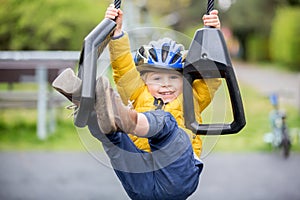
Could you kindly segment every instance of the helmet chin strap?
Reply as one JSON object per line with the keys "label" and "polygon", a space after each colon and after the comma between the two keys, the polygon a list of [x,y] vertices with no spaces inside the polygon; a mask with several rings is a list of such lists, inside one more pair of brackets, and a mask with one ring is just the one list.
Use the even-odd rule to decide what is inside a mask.
{"label": "helmet chin strap", "polygon": [[158,98],[154,97],[154,101],[153,105],[157,107],[156,108],[155,110],[160,110],[167,104],[169,103],[164,103],[162,99],[160,98]]}

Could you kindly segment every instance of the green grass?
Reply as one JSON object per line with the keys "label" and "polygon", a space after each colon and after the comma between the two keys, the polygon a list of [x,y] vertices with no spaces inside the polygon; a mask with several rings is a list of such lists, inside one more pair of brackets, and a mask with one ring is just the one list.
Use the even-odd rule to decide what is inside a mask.
{"label": "green grass", "polygon": [[21,83],[23,84],[15,83],[11,84],[5,83],[0,83],[0,90],[6,90],[11,89],[19,91],[26,89],[27,90],[34,91],[38,90],[38,84],[29,82],[27,83]]}
{"label": "green grass", "polygon": [[6,110],[2,110],[0,116],[1,117],[0,124],[0,150],[21,150],[19,151],[28,150],[53,150],[57,151],[61,150],[74,151],[81,151],[84,149],[76,130],[76,128],[74,127],[72,118],[69,118],[70,111],[61,108],[57,117],[57,127],[55,131],[48,136],[46,140],[42,140],[38,139],[36,132],[36,118],[37,114],[36,110],[26,109]]}
{"label": "green grass", "polygon": [[[72,112],[63,108],[59,108],[57,111],[57,130],[44,141],[39,140],[36,135],[36,118],[37,114],[36,110],[26,109],[4,110],[0,110],[0,150],[5,151],[11,150],[24,151],[38,150],[53,151],[81,151],[85,150],[84,146],[79,136],[78,130],[74,126],[72,118],[67,116]],[[238,152],[253,151],[270,151],[272,148],[263,142],[263,137],[265,133],[270,132],[270,129],[268,116],[272,108],[267,97],[261,95],[249,87],[241,85],[241,89],[245,110],[247,124],[243,130],[238,134],[223,136],[218,136],[215,140],[213,144],[218,141],[214,147],[214,151]],[[282,106],[287,112],[288,116],[287,120],[289,127],[300,129],[300,118],[299,111],[291,106],[284,105]],[[298,143],[293,145],[293,151],[300,151],[300,143]],[[83,134],[90,134],[85,129]]]}
{"label": "green grass", "polygon": [[[241,90],[244,106],[246,118],[246,126],[237,134],[232,135],[220,136],[217,144],[215,148],[216,151],[268,151],[272,150],[271,146],[270,146],[263,141],[264,134],[270,132],[271,130],[269,122],[269,114],[272,109],[272,107],[269,102],[269,100],[266,96],[262,96],[251,88],[242,85]],[[293,107],[287,105],[283,105],[280,107],[287,112],[287,123],[290,128],[298,128],[298,131],[300,131],[300,114],[298,110]],[[292,140],[297,143],[293,145],[292,150],[296,151],[300,151],[300,145],[299,141]]]}

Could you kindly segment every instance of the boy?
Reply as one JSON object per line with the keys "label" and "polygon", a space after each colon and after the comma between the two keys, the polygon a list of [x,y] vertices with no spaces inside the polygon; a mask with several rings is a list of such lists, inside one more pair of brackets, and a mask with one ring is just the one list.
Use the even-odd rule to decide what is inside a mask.
{"label": "boy", "polygon": [[[105,17],[116,20],[117,25],[109,45],[114,80],[118,90],[118,94],[114,91],[105,77],[98,77],[96,85],[96,96],[95,111],[91,115],[88,122],[89,129],[93,136],[101,141],[106,152],[109,157],[116,174],[130,198],[135,199],[186,199],[196,190],[203,165],[199,158],[201,150],[201,139],[190,131],[184,128],[184,123],[182,107],[182,71],[185,53],[183,46],[168,38],[151,42],[138,50],[134,59],[132,58],[127,34],[122,31],[122,24],[123,12],[119,9],[115,9],[113,5],[109,5]],[[220,83],[220,80],[196,80],[192,86],[195,90],[197,105],[194,111],[201,113],[210,102]],[[81,83],[71,70],[66,70],[53,83],[54,88],[67,96],[77,96],[81,89]],[[204,25],[220,28],[220,23],[216,11],[212,11],[210,15],[203,16]],[[132,104],[131,108],[123,104],[129,100]]]}

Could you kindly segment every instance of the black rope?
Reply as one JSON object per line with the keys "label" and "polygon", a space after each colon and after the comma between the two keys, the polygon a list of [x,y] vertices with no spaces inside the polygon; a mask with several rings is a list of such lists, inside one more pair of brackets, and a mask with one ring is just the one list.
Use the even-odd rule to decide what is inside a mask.
{"label": "black rope", "polygon": [[209,15],[209,14],[214,8],[214,0],[208,0],[207,9],[207,15]]}
{"label": "black rope", "polygon": [[116,9],[119,9],[121,5],[121,0],[114,0],[114,4]]}

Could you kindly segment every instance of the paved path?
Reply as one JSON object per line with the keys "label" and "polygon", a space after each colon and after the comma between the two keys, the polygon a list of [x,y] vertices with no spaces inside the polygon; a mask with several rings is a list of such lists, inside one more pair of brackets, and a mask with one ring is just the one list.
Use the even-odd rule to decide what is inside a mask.
{"label": "paved path", "polygon": [[[111,169],[98,162],[87,153],[69,152],[0,152],[0,200],[14,200],[18,199],[27,200],[92,200],[96,199],[101,200],[129,200],[116,177]],[[300,172],[299,168],[300,162],[300,155],[294,154],[286,161],[277,154],[270,154],[250,153],[244,154],[214,153],[204,159],[205,167],[200,184],[197,190],[188,200],[197,200],[201,199],[210,200],[218,200],[222,199],[235,200],[300,200]]]}
{"label": "paved path", "polygon": [[267,96],[274,92],[278,93],[282,102],[288,103],[294,106],[300,110],[300,73],[289,73],[275,70],[270,67],[266,68],[259,68],[253,64],[249,64],[238,62],[233,63],[235,70],[237,78],[239,81],[244,83],[253,87],[263,94]]}

